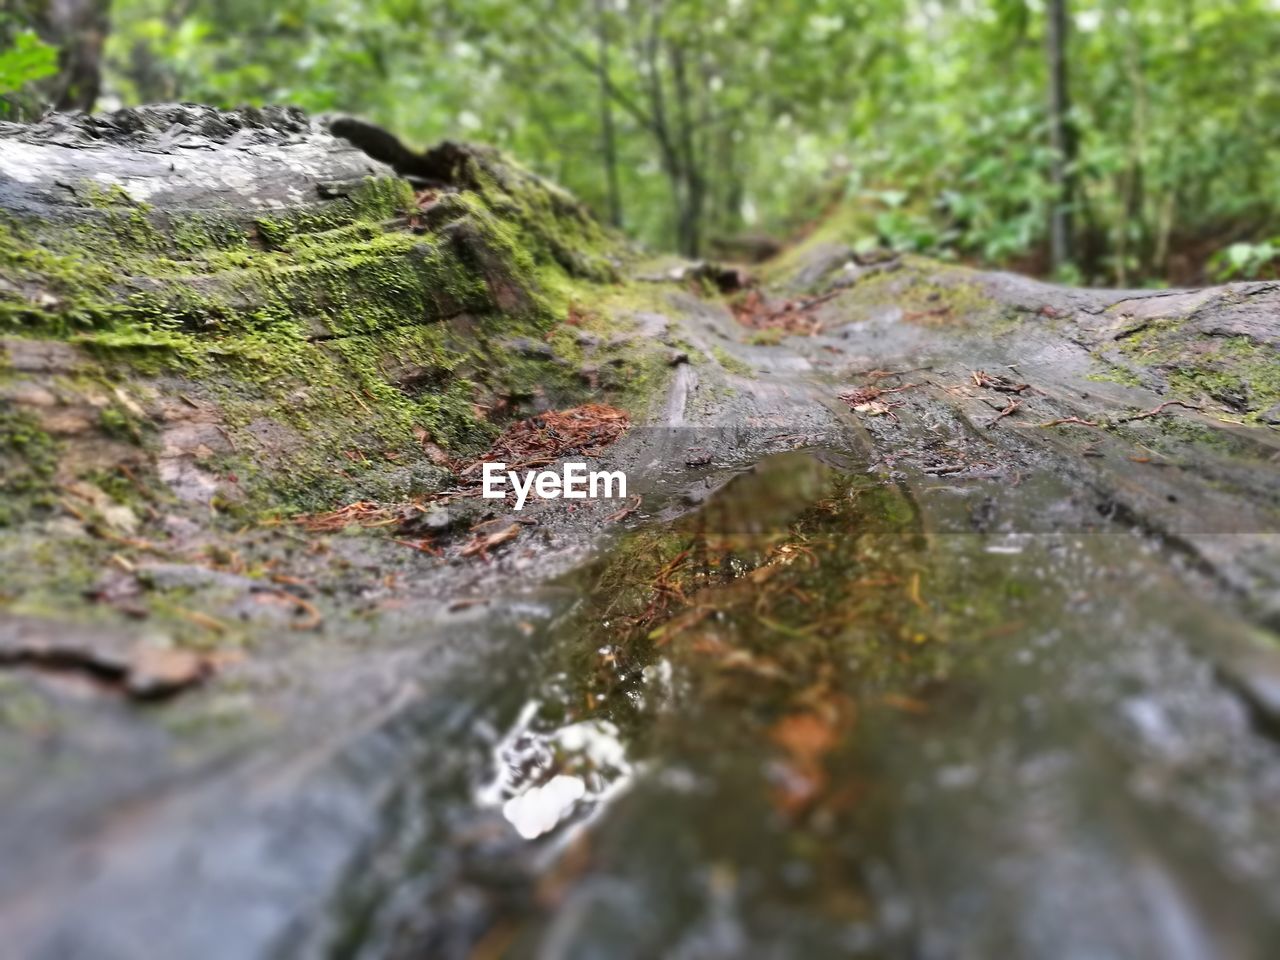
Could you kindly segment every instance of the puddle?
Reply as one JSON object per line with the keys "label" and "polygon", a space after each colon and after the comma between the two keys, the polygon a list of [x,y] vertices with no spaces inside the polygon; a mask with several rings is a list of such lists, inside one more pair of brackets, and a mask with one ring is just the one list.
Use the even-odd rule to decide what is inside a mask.
{"label": "puddle", "polygon": [[[1199,627],[1133,537],[928,532],[930,505],[826,449],[771,456],[718,491],[693,515],[626,534],[605,556],[556,585],[561,612],[541,622],[519,667],[495,680],[494,695],[512,708],[473,766],[465,816],[438,797],[424,801],[448,825],[419,850],[435,877],[410,922],[364,956],[467,956],[475,943],[498,955],[653,957],[954,955],[1077,956],[1176,956],[1205,943],[1224,956],[1253,956],[1228,948],[1280,929],[1280,896],[1272,896],[1280,855],[1263,815],[1280,793],[1268,747],[1242,743],[1239,714],[1178,637]],[[1234,852],[1253,858],[1249,876],[1221,862]],[[954,494],[939,493],[940,510],[954,511]]]}
{"label": "puddle", "polygon": [[570,824],[579,828],[630,782],[634,772],[616,726],[604,720],[588,720],[540,730],[538,701],[530,701],[522,710],[515,724],[494,749],[495,778],[477,791],[476,802],[482,807],[499,807],[504,817],[524,840],[532,840]]}

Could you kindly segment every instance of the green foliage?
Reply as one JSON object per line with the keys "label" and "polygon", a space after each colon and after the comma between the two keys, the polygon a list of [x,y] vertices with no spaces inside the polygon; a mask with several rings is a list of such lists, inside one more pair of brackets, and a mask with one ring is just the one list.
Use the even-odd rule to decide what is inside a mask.
{"label": "green foliage", "polygon": [[29,119],[39,115],[45,106],[39,81],[58,74],[58,52],[56,47],[45,42],[30,26],[30,15],[24,15],[21,9],[16,13],[6,9],[0,11],[0,120],[18,120]]}
{"label": "green foliage", "polygon": [[41,41],[33,31],[25,30],[18,33],[12,39],[13,46],[9,49],[0,51],[0,96],[18,92],[29,83],[57,73],[57,52],[55,48]]}
{"label": "green foliage", "polygon": [[[618,0],[287,0],[269,5],[241,0],[115,0],[109,54],[112,87],[127,101],[190,99],[225,105],[288,101],[309,109],[359,112],[421,144],[446,137],[488,141],[520,157],[604,214],[617,202],[624,228],[651,244],[714,251],[715,239],[750,232],[787,233],[843,199],[870,207],[874,225],[851,239],[1042,272],[1053,153],[1049,146],[1044,44],[1045,5],[1027,0],[978,0],[965,4],[909,0],[665,0],[641,3]],[[1280,10],[1268,0],[1072,0],[1068,60],[1077,141],[1075,219],[1079,236],[1075,274],[1085,281],[1114,283],[1187,282],[1266,271],[1261,250],[1212,255],[1234,244],[1265,244],[1280,224],[1280,67]]]}
{"label": "green foliage", "polygon": [[1251,278],[1259,277],[1269,270],[1274,271],[1280,256],[1280,238],[1258,243],[1234,243],[1218,254],[1212,262],[1215,275],[1220,279]]}

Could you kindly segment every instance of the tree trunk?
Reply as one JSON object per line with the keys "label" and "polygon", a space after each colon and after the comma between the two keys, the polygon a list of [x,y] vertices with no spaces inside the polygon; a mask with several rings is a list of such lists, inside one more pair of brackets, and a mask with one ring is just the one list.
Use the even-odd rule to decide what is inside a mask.
{"label": "tree trunk", "polygon": [[1076,135],[1070,116],[1069,71],[1068,66],[1069,0],[1049,0],[1046,15],[1046,62],[1048,81],[1050,140],[1053,153],[1051,176],[1053,191],[1050,212],[1050,258],[1053,269],[1058,271],[1073,263],[1075,256],[1074,217],[1075,189]]}
{"label": "tree trunk", "polygon": [[605,0],[596,0],[596,26],[598,45],[598,58],[597,65],[601,121],[601,151],[605,174],[608,218],[609,225],[620,229],[623,225],[623,217],[613,112],[613,97],[609,80],[610,62],[610,49]]}
{"label": "tree trunk", "polygon": [[50,99],[56,109],[62,111],[89,111],[93,109],[101,90],[102,56],[109,30],[110,0],[47,0],[37,14],[38,30],[46,41],[59,48],[59,73],[55,79]]}
{"label": "tree trunk", "polygon": [[680,252],[690,258],[700,257],[702,250],[701,232],[705,192],[705,186],[700,158],[696,150],[692,110],[692,91],[688,79],[685,48],[679,43],[673,42],[668,45],[668,58],[671,66],[676,103],[677,145],[681,158],[679,166],[681,171],[679,224]]}

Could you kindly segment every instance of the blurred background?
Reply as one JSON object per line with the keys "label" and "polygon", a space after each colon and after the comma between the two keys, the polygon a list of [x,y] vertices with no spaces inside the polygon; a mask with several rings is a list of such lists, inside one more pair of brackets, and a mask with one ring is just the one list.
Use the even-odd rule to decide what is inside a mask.
{"label": "blurred background", "polygon": [[1079,283],[1151,287],[1280,274],[1280,0],[187,0],[3,0],[0,11],[0,115],[9,120],[36,119],[48,109],[108,109],[146,102],[184,100],[222,105],[292,103],[314,112],[347,111],[389,127],[415,147],[448,137],[492,142],[576,192],[604,219],[656,249],[756,260],[817,226],[854,245],[883,245]]}

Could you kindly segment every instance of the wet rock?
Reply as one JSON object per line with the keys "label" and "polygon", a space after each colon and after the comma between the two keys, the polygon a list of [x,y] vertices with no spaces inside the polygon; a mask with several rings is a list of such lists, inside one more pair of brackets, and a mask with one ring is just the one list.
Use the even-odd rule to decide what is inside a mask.
{"label": "wet rock", "polygon": [[25,666],[37,669],[61,671],[78,671],[119,687],[130,696],[141,699],[168,696],[201,681],[212,673],[217,664],[216,658],[203,653],[174,647],[168,638],[159,636],[142,637],[131,631],[24,617],[0,616],[0,666]]}
{"label": "wet rock", "polygon": [[7,358],[7,366],[15,372],[57,374],[72,373],[87,360],[79,348],[63,342],[12,338],[0,338],[0,349]]}
{"label": "wet rock", "polygon": [[796,289],[807,292],[816,290],[826,278],[836,271],[854,262],[854,251],[846,244],[821,244],[809,251],[790,285]]}
{"label": "wet rock", "polygon": [[239,575],[195,564],[155,561],[139,564],[138,573],[141,578],[152,586],[161,590],[190,589],[217,587],[235,590],[247,591],[258,585],[258,581]]}
{"label": "wet rock", "polygon": [[1260,642],[1257,646],[1241,647],[1232,650],[1217,663],[1218,675],[1243,698],[1249,709],[1257,726],[1275,736],[1280,736],[1280,650]]}

